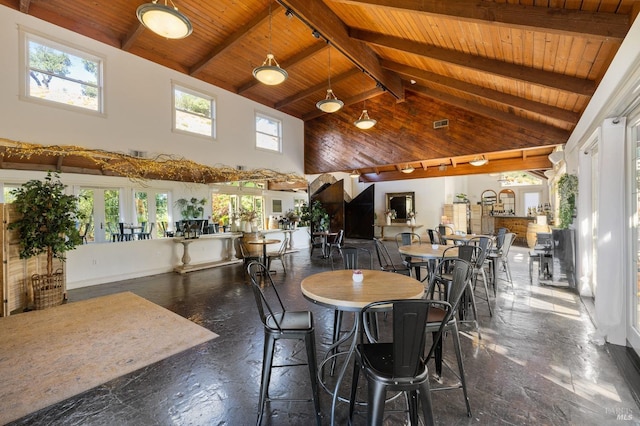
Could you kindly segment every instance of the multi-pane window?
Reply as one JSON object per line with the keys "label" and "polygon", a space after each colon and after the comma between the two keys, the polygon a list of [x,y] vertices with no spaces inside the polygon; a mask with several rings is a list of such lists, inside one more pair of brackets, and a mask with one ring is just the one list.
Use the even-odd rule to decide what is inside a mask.
{"label": "multi-pane window", "polygon": [[174,130],[186,132],[200,135],[215,138],[215,99],[211,96],[183,87],[173,84],[173,90],[174,112]]}
{"label": "multi-pane window", "polygon": [[282,152],[282,122],[274,118],[256,112],[255,118],[256,126],[256,147],[259,148],[277,152]]}
{"label": "multi-pane window", "polygon": [[27,99],[55,103],[73,108],[78,108],[103,113],[103,87],[102,76],[103,60],[95,55],[31,34],[22,32],[25,47],[24,70],[24,95]]}

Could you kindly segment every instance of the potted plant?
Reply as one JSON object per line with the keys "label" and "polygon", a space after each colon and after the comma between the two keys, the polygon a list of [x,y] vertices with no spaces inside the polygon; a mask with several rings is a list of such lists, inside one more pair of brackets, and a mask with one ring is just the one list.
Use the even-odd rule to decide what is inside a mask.
{"label": "potted plant", "polygon": [[33,291],[35,309],[42,309],[63,303],[65,286],[63,271],[59,269],[54,272],[54,258],[65,260],[65,252],[73,249],[82,242],[76,224],[82,217],[77,197],[73,195],[67,195],[64,191],[66,187],[59,179],[59,173],[48,172],[44,180],[31,180],[11,192],[15,198],[14,205],[21,217],[8,225],[8,229],[18,231],[20,242],[20,259],[26,259],[47,253],[46,274],[35,274],[31,276],[31,283]]}
{"label": "potted plant", "polygon": [[576,202],[576,198],[578,191],[578,179],[576,175],[568,174],[564,173],[557,182],[558,187],[559,201],[559,222],[558,227],[562,229],[566,229],[573,223],[573,219],[575,216]]}

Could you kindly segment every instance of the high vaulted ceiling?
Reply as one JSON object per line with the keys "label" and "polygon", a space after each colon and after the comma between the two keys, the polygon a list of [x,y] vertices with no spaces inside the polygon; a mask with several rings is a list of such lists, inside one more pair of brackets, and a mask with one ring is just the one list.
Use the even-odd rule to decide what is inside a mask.
{"label": "high vaulted ceiling", "polygon": [[[565,142],[583,112],[640,9],[637,2],[626,0],[510,0],[503,1],[371,0],[174,0],[175,6],[191,20],[194,33],[182,40],[167,40],[146,29],[136,18],[136,8],[146,0],[0,0],[1,4],[134,54],[305,120],[305,174],[358,170],[362,181],[371,181],[518,170],[544,171],[552,166],[546,157],[557,146]],[[270,49],[290,77],[280,86],[266,86],[255,81],[252,69],[261,65]],[[316,102],[324,98],[330,81],[331,87],[346,106],[335,114],[325,114],[316,109]],[[352,125],[364,108],[379,122],[373,129],[362,131]],[[490,161],[480,168],[468,163],[480,154]],[[448,126],[434,129],[434,122],[447,119]],[[406,165],[417,169],[411,174],[400,173]]]}

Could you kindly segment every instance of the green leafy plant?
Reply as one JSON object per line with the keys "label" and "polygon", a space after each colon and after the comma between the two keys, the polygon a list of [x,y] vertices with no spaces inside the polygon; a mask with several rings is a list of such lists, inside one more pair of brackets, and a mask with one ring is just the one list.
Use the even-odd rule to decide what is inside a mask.
{"label": "green leafy plant", "polygon": [[184,220],[197,219],[202,218],[204,213],[204,207],[206,204],[206,198],[198,199],[193,197],[188,200],[183,198],[176,200],[175,204],[180,210],[181,214]]}
{"label": "green leafy plant", "polygon": [[79,205],[79,198],[73,195],[67,195],[64,191],[66,187],[59,179],[59,173],[49,172],[43,180],[31,180],[11,192],[15,199],[14,204],[21,217],[8,225],[8,229],[18,231],[20,236],[20,258],[25,259],[33,257],[43,253],[47,253],[47,275],[53,275],[53,257],[65,261],[65,252],[83,243],[75,224],[78,220],[83,218]]}
{"label": "green leafy plant", "polygon": [[559,198],[559,228],[564,229],[568,228],[572,224],[575,210],[576,208],[576,197],[578,193],[578,179],[576,175],[568,174],[563,174],[557,182]]}
{"label": "green leafy plant", "polygon": [[301,209],[302,213],[301,218],[302,223],[310,225],[313,231],[320,231],[327,230],[329,226],[330,219],[329,215],[324,208],[320,201],[314,200],[310,207],[305,204]]}

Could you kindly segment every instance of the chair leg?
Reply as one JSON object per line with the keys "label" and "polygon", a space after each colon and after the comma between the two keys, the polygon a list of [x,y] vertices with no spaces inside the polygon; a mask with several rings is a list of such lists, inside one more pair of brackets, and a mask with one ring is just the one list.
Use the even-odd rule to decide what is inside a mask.
{"label": "chair leg", "polygon": [[265,403],[268,398],[268,391],[275,344],[275,340],[270,334],[265,334],[265,340],[263,354],[263,362],[258,409],[257,425],[260,425],[264,411],[264,407]]}
{"label": "chair leg", "polygon": [[454,349],[456,353],[457,362],[458,364],[459,376],[467,409],[467,414],[470,418],[472,415],[470,404],[467,392],[465,375],[460,343],[458,331],[457,324],[454,323],[453,327],[454,327],[453,337]]}
{"label": "chair leg", "polygon": [[[469,283],[466,291],[470,294],[470,302],[474,318],[473,322],[475,323],[476,329],[478,334],[478,338],[481,339],[481,335],[479,325],[475,296],[471,283]],[[471,322],[465,318],[465,319],[460,322]]]}
{"label": "chair leg", "polygon": [[373,380],[368,380],[368,400],[367,409],[368,413],[367,418],[367,425],[372,426],[382,425],[385,402],[386,389],[384,385]]}
{"label": "chair leg", "polygon": [[413,390],[404,393],[407,394],[407,398],[409,415],[410,425],[418,425],[418,412],[417,401],[418,395],[417,390]]}
{"label": "chair leg", "polygon": [[352,424],[353,415],[355,404],[357,391],[358,383],[360,372],[360,368],[357,358],[355,362],[354,360],[354,365],[352,379],[352,383],[350,399],[349,404],[349,424]]}
{"label": "chair leg", "polygon": [[[441,379],[442,375],[443,354],[442,341],[442,333],[440,338],[436,344],[434,351],[434,357],[436,369],[436,376]],[[437,331],[432,333],[433,338],[436,338],[438,335]]]}
{"label": "chair leg", "polygon": [[431,399],[430,394],[430,386],[428,380],[421,384],[419,390],[419,394],[422,406],[425,425],[430,426],[435,424],[433,416],[433,411]]}
{"label": "chair leg", "polygon": [[[342,324],[343,312],[339,310],[334,310],[334,320],[333,339],[332,344],[334,344],[340,340],[340,335]],[[330,375],[333,376],[335,371],[336,361],[336,356],[332,360],[330,370]],[[338,353],[338,347],[335,347],[330,354],[334,355]]]}
{"label": "chair leg", "polygon": [[487,301],[490,316],[492,316],[492,311],[489,296],[488,286],[487,282],[487,278],[483,267],[480,267],[480,271],[482,275],[485,292],[485,294]]}
{"label": "chair leg", "polygon": [[321,414],[319,398],[319,392],[317,368],[315,341],[315,332],[310,332],[305,337],[305,343],[307,354],[307,358],[313,399],[316,416],[317,426],[321,426]]}

